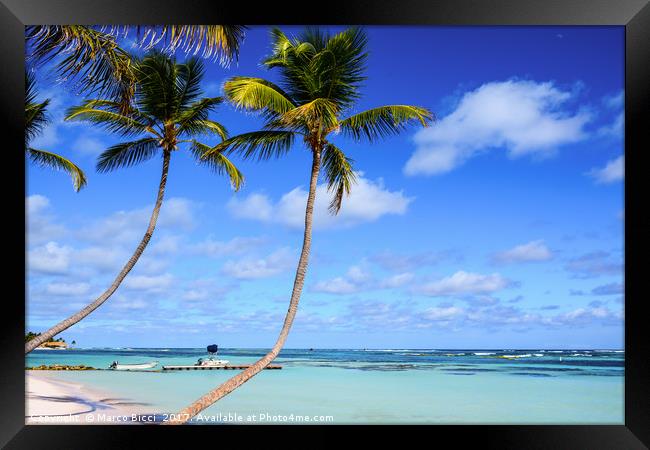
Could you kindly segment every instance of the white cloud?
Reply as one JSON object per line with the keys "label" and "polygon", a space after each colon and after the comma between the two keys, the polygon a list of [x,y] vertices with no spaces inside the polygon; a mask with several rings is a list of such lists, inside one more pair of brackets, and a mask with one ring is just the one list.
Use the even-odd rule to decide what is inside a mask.
{"label": "white cloud", "polygon": [[430,283],[418,287],[416,291],[422,294],[434,296],[460,295],[469,294],[484,294],[491,293],[506,288],[511,282],[497,273],[486,275],[458,271],[452,275]]}
{"label": "white cloud", "polygon": [[25,198],[26,224],[26,240],[28,245],[44,243],[55,239],[65,234],[65,227],[54,222],[50,213],[50,202],[48,198],[42,195],[34,194]]}
{"label": "white cloud", "polygon": [[113,247],[108,247],[91,246],[75,251],[74,260],[82,266],[95,268],[101,270],[115,270],[119,269],[121,265],[125,264],[128,259],[128,257],[125,252]]}
{"label": "white cloud", "polygon": [[436,321],[447,321],[461,316],[465,312],[462,308],[451,306],[447,307],[435,307],[427,309],[423,312],[423,317],[429,320]]}
{"label": "white cloud", "polygon": [[82,155],[97,156],[105,150],[107,149],[107,146],[98,139],[86,135],[82,135],[76,139],[71,148],[78,153]]}
{"label": "white cloud", "polygon": [[499,253],[494,256],[494,261],[501,263],[532,262],[546,261],[552,258],[552,254],[545,244],[543,240],[536,240],[528,243],[516,246],[509,250]]}
{"label": "white cloud", "polygon": [[479,153],[502,147],[507,149],[511,158],[529,154],[547,156],[554,153],[558,146],[579,141],[585,137],[583,127],[591,117],[585,112],[570,113],[562,108],[575,93],[559,90],[550,82],[539,83],[532,81],[510,80],[503,82],[490,82],[464,95],[455,110],[431,127],[419,131],[414,138],[418,148],[404,166],[405,175],[433,175],[449,172]]}
{"label": "white cloud", "polygon": [[349,294],[353,293],[358,292],[359,286],[348,280],[342,277],[337,277],[330,280],[318,282],[313,286],[312,291],[317,292],[327,293],[334,294]]}
{"label": "white cloud", "polygon": [[[328,190],[326,184],[318,184],[314,212],[314,227],[319,229],[351,226],[361,223],[374,221],[385,215],[392,214],[403,215],[414,198],[405,196],[402,191],[390,191],[384,187],[382,178],[375,181],[363,177],[363,173],[357,172],[357,183],[353,186],[350,196],[344,198],[342,207],[338,215],[334,216],[327,211],[332,195]],[[274,203],[264,194],[252,194],[243,199],[233,198],[228,204],[228,208],[233,216],[273,223],[279,223],[294,228],[302,228],[304,224],[304,216],[308,192],[301,187],[298,187],[283,195],[280,200]]]}
{"label": "white cloud", "polygon": [[397,274],[385,279],[380,282],[379,286],[382,288],[394,288],[401,287],[410,283],[414,280],[415,276],[411,273],[407,272],[405,273]]}
{"label": "white cloud", "polygon": [[192,289],[184,293],[182,298],[185,300],[192,301],[197,301],[204,300],[208,298],[209,294],[206,290],[202,290]]}
{"label": "white cloud", "polygon": [[46,294],[54,295],[59,296],[75,296],[87,294],[90,290],[90,286],[88,283],[81,282],[77,283],[51,283],[47,285],[45,290]]}
{"label": "white cloud", "polygon": [[58,274],[65,273],[68,269],[70,261],[70,255],[73,250],[69,247],[60,245],[55,242],[49,242],[43,246],[38,247],[28,252],[27,261],[28,269],[32,271],[53,274]]}
{"label": "white cloud", "polygon": [[312,286],[311,290],[315,292],[320,292],[334,294],[350,294],[366,290],[383,289],[392,289],[401,287],[413,281],[415,277],[414,274],[407,272],[394,275],[381,279],[377,279],[363,266],[356,265],[350,267],[344,276],[336,277],[329,280],[320,281]]}
{"label": "white cloud", "polygon": [[[116,212],[80,230],[79,238],[90,241],[106,243],[132,243],[143,236],[150,219],[154,204],[146,207],[132,210]],[[195,223],[193,211],[196,206],[191,200],[183,198],[170,198],[163,202],[156,228],[166,228],[170,229],[179,228],[186,230],[192,229]]]}
{"label": "white cloud", "polygon": [[245,253],[265,243],[267,241],[263,238],[257,237],[236,237],[226,241],[219,241],[209,238],[192,246],[191,250],[195,253],[213,257],[219,257],[227,255],[237,255]]}
{"label": "white cloud", "polygon": [[25,198],[26,204],[26,211],[28,215],[38,214],[49,207],[50,203],[49,199],[42,195],[35,194],[29,196]]}
{"label": "white cloud", "polygon": [[264,258],[248,258],[238,261],[231,260],[224,263],[222,270],[223,274],[239,279],[254,279],[270,277],[283,273],[293,267],[297,260],[294,254],[290,249],[285,247],[274,252]]}
{"label": "white cloud", "polygon": [[608,162],[604,167],[599,169],[595,168],[591,170],[588,174],[594,178],[598,184],[607,184],[622,180],[624,177],[624,155]]}
{"label": "white cloud", "polygon": [[174,281],[174,277],[170,274],[166,274],[155,276],[135,275],[128,276],[125,280],[123,285],[125,289],[137,290],[158,291],[170,287]]}

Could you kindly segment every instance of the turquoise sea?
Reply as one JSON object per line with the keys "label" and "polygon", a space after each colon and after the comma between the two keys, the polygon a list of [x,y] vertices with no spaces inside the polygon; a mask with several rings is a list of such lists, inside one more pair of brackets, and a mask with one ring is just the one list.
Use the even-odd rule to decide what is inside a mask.
{"label": "turquoise sea", "polygon": [[[331,349],[285,349],[273,363],[283,365],[283,370],[266,370],[204,412],[205,416],[218,423],[246,423],[247,417],[257,417],[256,423],[301,423],[303,417],[324,416],[319,421],[342,424],[413,423],[426,424],[624,424],[624,352],[620,350],[506,350],[382,349],[349,350]],[[174,413],[236,373],[222,370],[171,372],[122,372],[102,371],[47,372],[58,379],[80,383],[146,404],[152,414]],[[45,364],[83,364],[106,369],[113,360],[125,363],[159,361],[161,365],[194,364],[198,358],[207,356],[204,349],[145,348],[36,350],[27,356],[26,366]],[[266,349],[220,349],[218,357],[234,363],[252,363],[265,353]]]}

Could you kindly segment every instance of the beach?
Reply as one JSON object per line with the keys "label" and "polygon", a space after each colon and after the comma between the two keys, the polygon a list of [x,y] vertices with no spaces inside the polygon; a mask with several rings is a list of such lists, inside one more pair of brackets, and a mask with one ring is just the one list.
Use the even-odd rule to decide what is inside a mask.
{"label": "beach", "polygon": [[131,422],[134,414],[138,416],[146,413],[148,406],[130,399],[116,397],[110,393],[85,384],[63,380],[54,373],[46,371],[26,371],[26,424],[103,424]]}

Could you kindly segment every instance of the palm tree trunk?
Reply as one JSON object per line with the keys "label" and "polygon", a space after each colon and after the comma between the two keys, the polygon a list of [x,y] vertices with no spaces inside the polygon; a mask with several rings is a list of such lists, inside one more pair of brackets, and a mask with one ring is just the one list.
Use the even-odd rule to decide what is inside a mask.
{"label": "palm tree trunk", "polygon": [[159,214],[163,199],[167,180],[171,152],[164,149],[163,156],[163,168],[156,201],[147,230],[134,253],[117,276],[110,287],[98,298],[80,311],[59,323],[45,332],[29,341],[25,345],[25,353],[27,354],[40,345],[78,322],[87,316],[105,302],[115,291],[129,272],[130,272],[144,251],[150,240],[154,231]]}
{"label": "palm tree trunk", "polygon": [[316,148],[313,152],[313,159],[310,184],[305,215],[305,228],[302,249],[297,268],[289,307],[281,331],[275,344],[267,354],[245,370],[225,382],[173,416],[175,418],[163,424],[183,424],[196,415],[246,382],[261,371],[275,359],[284,345],[296,314],[306,274],[311,244],[313,209],[315,200],[317,184],[321,161],[321,150]]}

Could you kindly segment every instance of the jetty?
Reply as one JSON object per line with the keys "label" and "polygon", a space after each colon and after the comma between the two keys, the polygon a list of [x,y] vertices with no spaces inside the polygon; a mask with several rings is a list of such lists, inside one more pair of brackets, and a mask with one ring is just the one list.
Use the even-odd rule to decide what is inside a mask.
{"label": "jetty", "polygon": [[[240,364],[236,365],[207,366],[187,365],[177,365],[163,366],[162,369],[163,371],[172,370],[176,370],[180,371],[185,370],[243,370],[252,366],[249,364]],[[263,369],[270,370],[277,370],[282,369],[282,366],[278,365],[268,365]]]}

